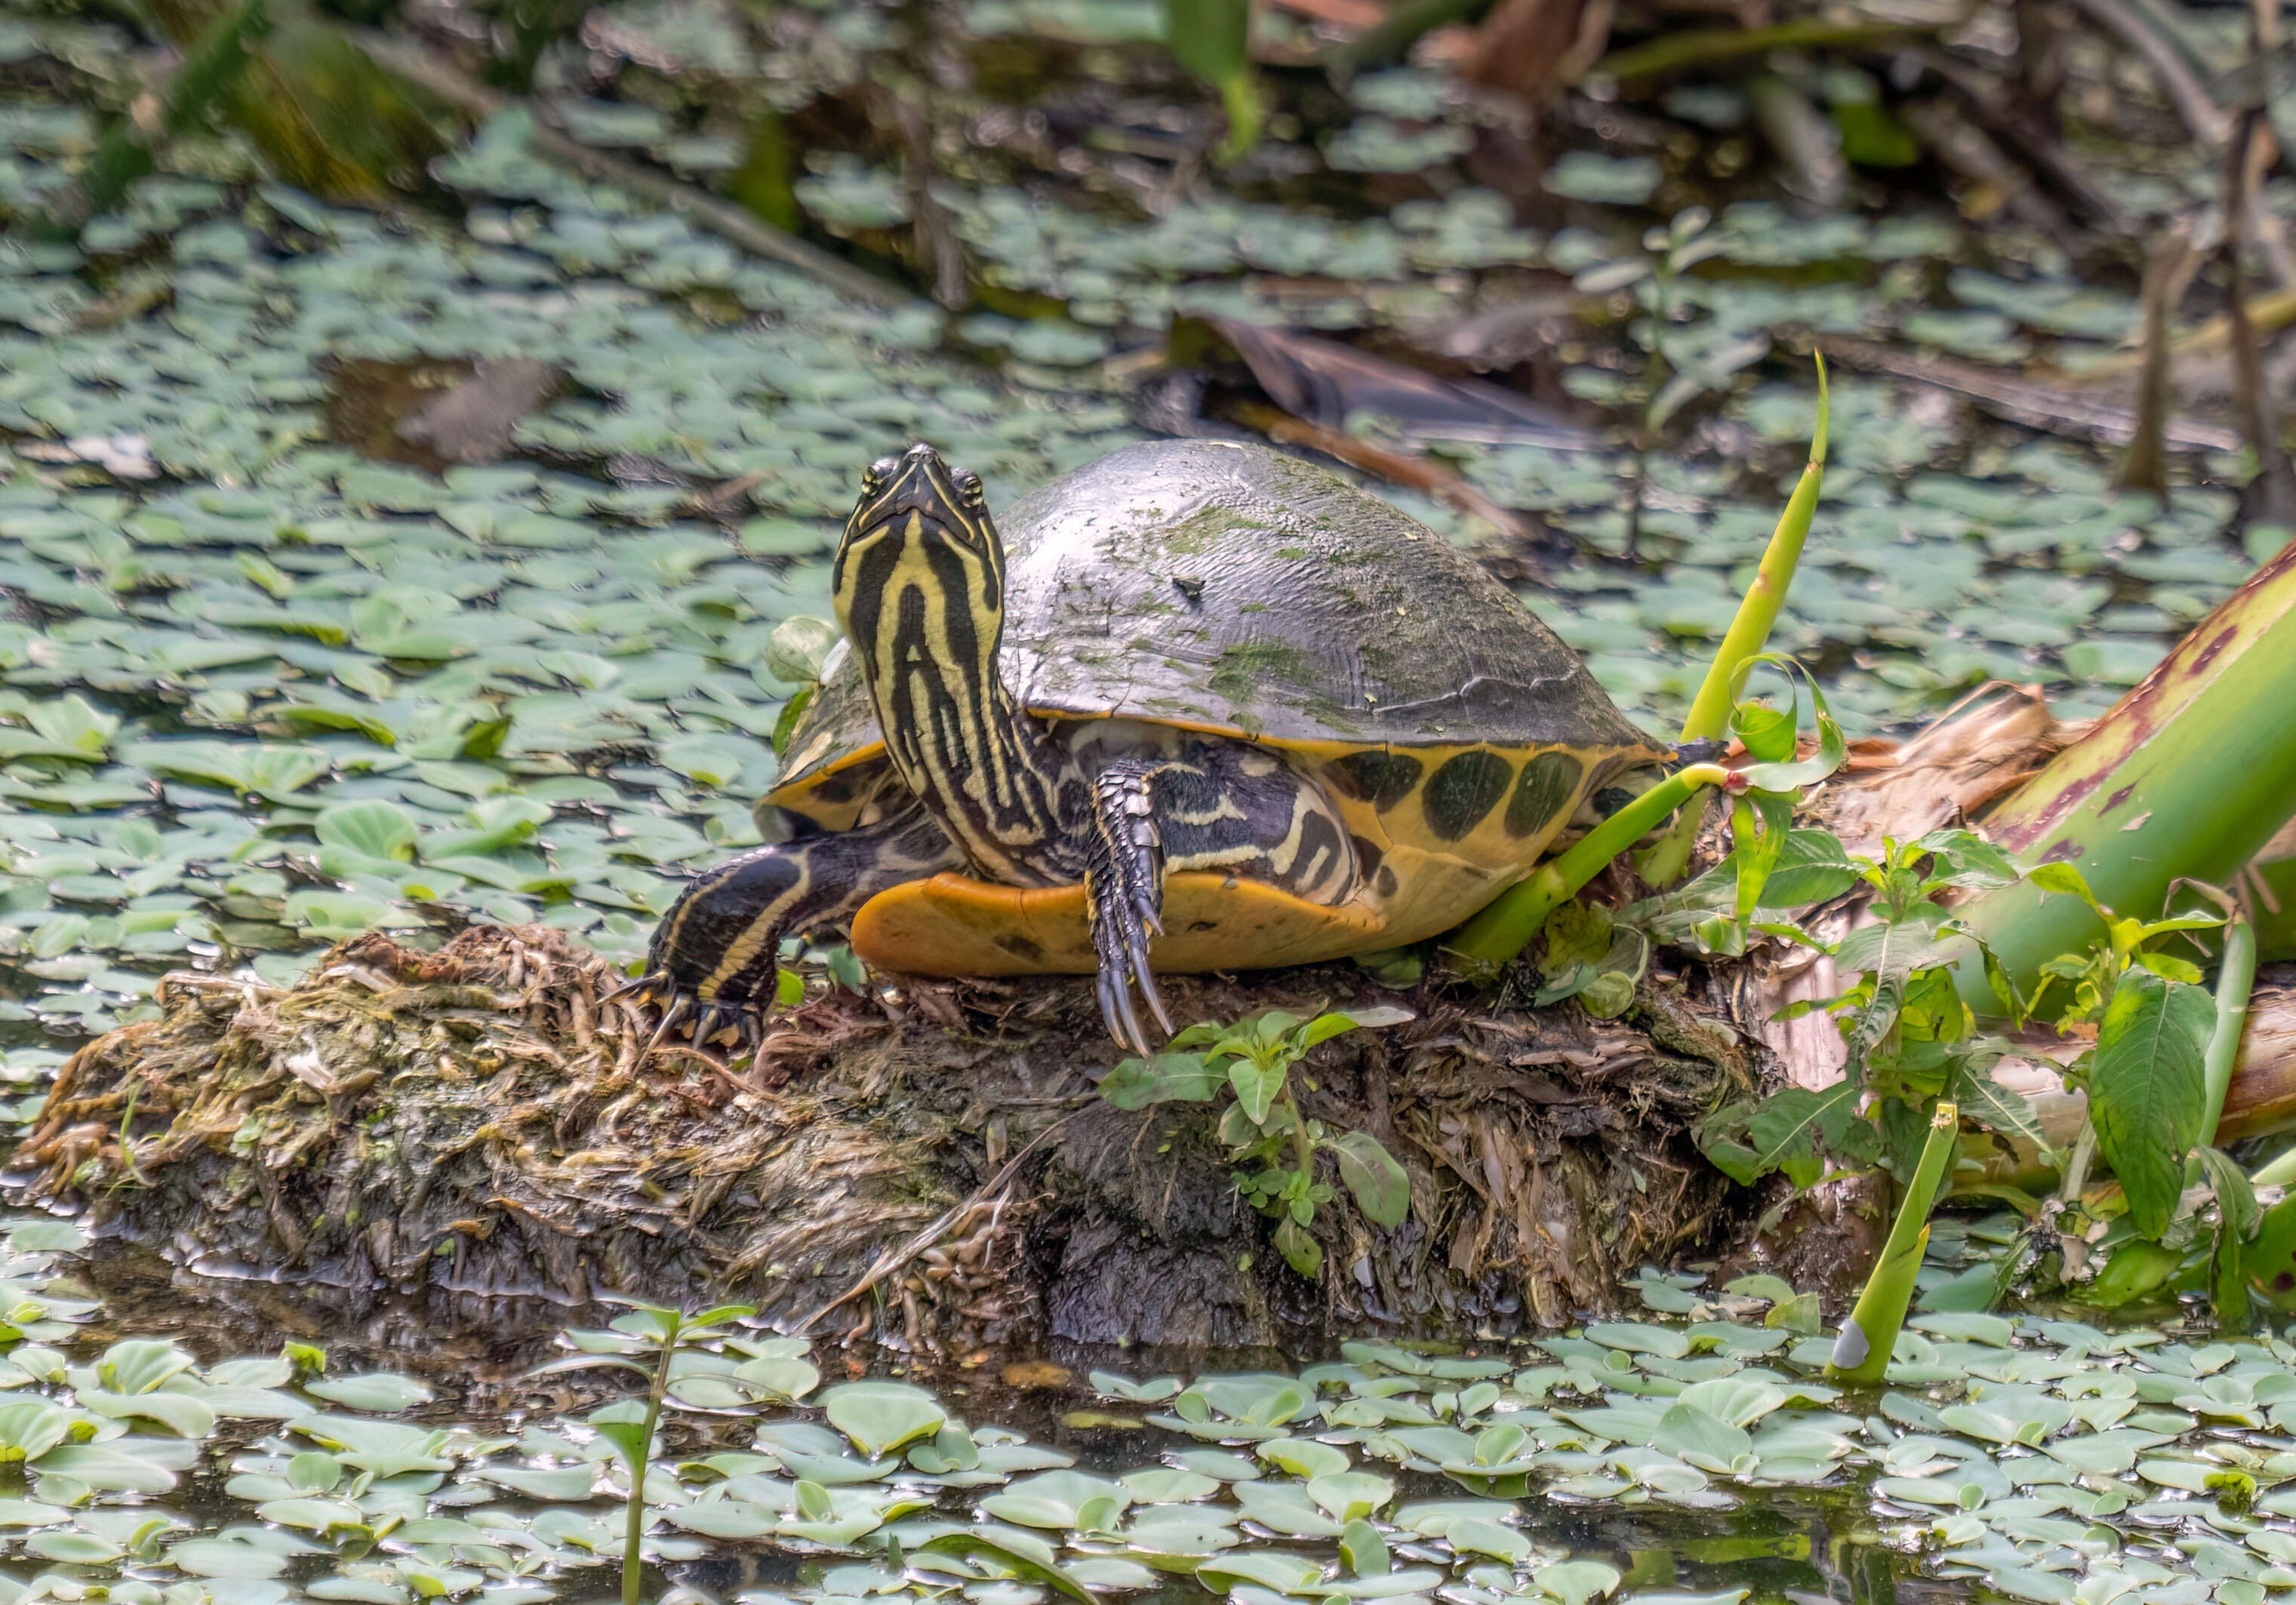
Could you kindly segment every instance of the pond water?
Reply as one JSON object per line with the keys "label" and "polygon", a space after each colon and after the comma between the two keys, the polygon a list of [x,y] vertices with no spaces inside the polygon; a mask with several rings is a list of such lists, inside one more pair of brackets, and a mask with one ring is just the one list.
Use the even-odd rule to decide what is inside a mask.
{"label": "pond water", "polygon": [[[955,17],[791,10],[753,39],[715,4],[619,4],[596,12],[592,45],[546,51],[538,105],[575,136],[712,184],[725,177],[726,81],[767,85],[790,130],[792,192],[814,235],[892,274],[916,202],[875,126],[852,121],[872,75],[956,52],[966,86],[918,103],[949,153],[930,187],[972,275],[958,312],[897,289],[891,309],[850,296],[535,153],[526,111],[507,111],[430,166],[420,196],[385,210],[327,203],[275,180],[242,136],[187,136],[72,244],[17,229],[0,250],[0,1071],[29,1087],[72,1038],[148,1015],[157,975],[184,961],[289,978],[330,941],[372,928],[436,933],[438,914],[553,923],[616,959],[634,958],[683,872],[759,838],[749,809],[775,774],[772,733],[806,666],[775,630],[828,612],[828,558],[860,465],[920,437],[983,474],[993,507],[1163,424],[1233,428],[1141,382],[1174,315],[1357,333],[1364,349],[1474,350],[1486,372],[1579,407],[1569,429],[1434,444],[1510,532],[1415,491],[1369,485],[1490,561],[1651,728],[1677,719],[1798,471],[1816,413],[1812,374],[1787,332],[1903,337],[1969,358],[2110,367],[2136,303],[2106,252],[2095,276],[2031,230],[1967,224],[1935,197],[1882,189],[1828,214],[1796,213],[1770,180],[1716,185],[1713,152],[1607,113],[1521,202],[1553,226],[1529,228],[1461,163],[1482,111],[1427,71],[1384,70],[1285,111],[1250,162],[1199,184],[1149,103],[1176,92],[1132,5],[972,6]],[[1836,373],[1826,494],[1774,644],[1813,663],[1851,736],[1923,720],[1988,677],[2046,683],[2065,717],[2101,708],[2282,541],[2239,524],[2229,452],[2186,453],[2172,502],[2110,493],[2111,451],[1990,421],[1935,388]],[[70,14],[0,21],[0,205],[26,218],[67,188],[119,93],[119,29]],[[1736,350],[1644,461],[1603,423],[1632,421],[1653,342],[1670,372]],[[1697,199],[1723,203],[1654,325],[1635,298],[1652,281],[1644,227]],[[2190,150],[2126,142],[2094,157],[2151,175],[2128,203],[2168,210],[2207,174]],[[1046,168],[1023,102],[1078,155]],[[1505,361],[1488,318],[1542,332]],[[1400,447],[1405,421],[1356,417],[1371,444]]]}
{"label": "pond water", "polygon": [[[1648,1313],[1539,1338],[1406,1347],[1366,1338],[1313,1365],[1197,1354],[976,1354],[930,1364],[814,1345],[726,1321],[677,1345],[644,1490],[645,1598],[815,1604],[896,1598],[1037,1605],[1060,1598],[1226,1600],[1232,1605],[1570,1605],[1600,1598],[1670,1605],[1980,1599],[2259,1605],[2296,1581],[2296,1348],[2278,1337],[1934,1309],[1915,1315],[1883,1387],[1844,1391],[1823,1380],[1830,1346],[1770,1279],[1709,1288],[1699,1275],[1646,1272],[1630,1288]],[[121,1340],[74,1273],[75,1227],[37,1220],[11,1228],[1,1263],[12,1346],[0,1372],[0,1454],[17,1468],[0,1496],[0,1596],[176,1604],[447,1598],[498,1605],[611,1595],[625,1536],[630,1478],[615,1442],[638,1432],[660,1324],[641,1310],[601,1329],[549,1330],[389,1371],[366,1368],[356,1337],[333,1353],[294,1340],[237,1356],[230,1322]],[[1923,1303],[1966,1305],[2014,1222],[1942,1222]]]}
{"label": "pond water", "polygon": [[[1816,212],[1731,166],[1747,108],[1720,85],[1686,85],[1656,111],[1603,110],[1525,195],[1501,196],[1474,164],[1488,111],[1434,73],[1401,68],[1292,95],[1249,164],[1199,183],[1201,124],[1139,47],[1154,18],[1122,0],[975,1],[943,32],[957,76],[910,35],[922,8],[785,7],[761,35],[727,7],[645,3],[597,7],[585,43],[546,51],[539,104],[575,137],[705,184],[741,185],[769,108],[792,152],[760,202],[902,287],[890,307],[851,297],[535,154],[523,111],[495,117],[404,205],[334,204],[280,182],[241,135],[190,135],[71,244],[12,229],[0,249],[0,1072],[17,1117],[87,1033],[150,1017],[157,976],[179,965],[291,979],[331,941],[372,929],[433,934],[455,918],[545,922],[629,959],[685,870],[752,842],[777,719],[805,671],[775,631],[828,611],[828,556],[860,464],[920,437],[982,473],[996,506],[1240,382],[1232,366],[1164,392],[1139,385],[1174,315],[1338,332],[1520,383],[1584,436],[1439,440],[1443,461],[1513,531],[1416,492],[1372,487],[1493,564],[1653,729],[1677,714],[1801,460],[1816,394],[1788,334],[1893,340],[1979,363],[2111,368],[2136,317],[2128,272],[2085,273],[2046,233],[1875,191]],[[1822,1382],[1823,1340],[1767,1318],[1768,1294],[1649,1274],[1649,1321],[1409,1353],[1369,1341],[1285,1368],[1268,1357],[991,1354],[918,1370],[740,1329],[685,1359],[647,1494],[649,1592],[804,1601],[914,1594],[1027,1605],[1077,1586],[1116,1598],[1516,1602],[1963,1599],[2257,1602],[2296,1584],[2296,1354],[2284,1341],[1931,1310],[1883,1391],[1844,1395]],[[147,1268],[89,1297],[68,1223],[37,1221],[8,1236],[0,1445],[0,1598],[241,1602],[608,1597],[627,1479],[589,1417],[626,1391],[612,1370],[528,1379],[562,1317],[421,1354],[397,1325],[228,1290],[229,1320],[204,1318]],[[1816,663],[1853,735],[1919,721],[1987,677],[2046,682],[2067,715],[2100,708],[2281,542],[2241,527],[2223,443],[2185,456],[2173,501],[2110,494],[2111,451],[1981,417],[1938,388],[1837,374],[1828,490],[1777,644]],[[58,12],[0,19],[0,207],[23,219],[61,193],[135,82],[117,23]],[[488,363],[547,370],[481,461],[401,427]],[[2193,205],[2212,178],[2190,150],[2092,151],[2140,223]],[[1712,378],[1645,462],[1620,443],[1652,353]],[[1652,225],[1710,202],[1712,250],[1651,317]],[[926,69],[927,173],[868,100],[889,60]],[[955,309],[927,300],[921,239],[963,259]],[[1404,419],[1352,418],[1375,445],[1415,446]],[[1949,1285],[1990,1226],[1937,1250]]]}

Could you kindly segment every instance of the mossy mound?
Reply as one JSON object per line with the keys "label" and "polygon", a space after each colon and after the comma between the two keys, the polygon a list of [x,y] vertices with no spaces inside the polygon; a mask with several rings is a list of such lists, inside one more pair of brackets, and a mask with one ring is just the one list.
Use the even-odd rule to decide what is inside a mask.
{"label": "mossy mound", "polygon": [[1117,1111],[1093,1087],[1119,1054],[1102,1035],[1088,981],[910,982],[866,996],[830,991],[777,1020],[754,1064],[653,1036],[653,1019],[603,961],[544,927],[477,926],[431,953],[371,935],[340,946],[291,990],[195,975],[171,977],[160,994],[165,1017],[98,1038],[70,1061],[12,1166],[18,1196],[80,1206],[94,1230],[155,1247],[188,1269],[375,1289],[755,1303],[777,1323],[947,1352],[1006,1338],[1292,1346],[1338,1331],[1531,1327],[1612,1303],[1634,1267],[1716,1244],[1729,1185],[1696,1155],[1688,1129],[1729,1091],[1753,1084],[1755,1052],[1718,1001],[1648,984],[1626,1020],[1596,1021],[1572,1004],[1536,1013],[1484,1008],[1429,985],[1399,999],[1350,965],[1166,984],[1180,1018],[1235,1018],[1259,1009],[1403,1001],[1411,1023],[1347,1034],[1316,1049],[1303,1102],[1309,1115],[1378,1136],[1410,1173],[1411,1218],[1392,1231],[1369,1225],[1341,1198],[1317,1215],[1328,1269],[1312,1282],[1286,1269],[1219,1156],[1211,1105]]}

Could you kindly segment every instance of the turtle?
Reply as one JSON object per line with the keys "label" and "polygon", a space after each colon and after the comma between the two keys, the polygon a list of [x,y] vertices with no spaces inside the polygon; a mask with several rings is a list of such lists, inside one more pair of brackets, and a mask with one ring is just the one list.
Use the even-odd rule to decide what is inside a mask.
{"label": "turtle", "polygon": [[1120,1046],[1152,1052],[1134,994],[1168,1038],[1173,1030],[1155,973],[1279,967],[1406,946],[1457,925],[1526,873],[1586,801],[1615,777],[1674,758],[1621,714],[1567,646],[1482,566],[1411,517],[1305,459],[1225,439],[1135,443],[1067,474],[992,519],[980,477],[922,443],[869,465],[833,561],[833,603],[844,633],[783,745],[783,769],[759,811],[777,811],[784,835],[693,879],[659,925],[639,980],[703,1041],[731,1026],[757,1040],[785,937],[845,927],[856,955],[885,971],[941,976],[1097,973],[1101,1013]]}

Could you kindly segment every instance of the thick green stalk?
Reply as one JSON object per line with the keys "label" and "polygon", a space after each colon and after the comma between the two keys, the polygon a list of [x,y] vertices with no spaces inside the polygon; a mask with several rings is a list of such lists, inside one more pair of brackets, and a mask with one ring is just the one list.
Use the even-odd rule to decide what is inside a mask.
{"label": "thick green stalk", "polygon": [[1444,944],[1469,972],[1493,971],[1511,961],[1539,930],[1553,910],[1574,895],[1619,854],[1703,787],[1727,785],[1731,774],[1719,765],[1708,763],[1687,766],[1607,818],[1567,851],[1540,865],[1530,877],[1508,890],[1453,934]]}
{"label": "thick green stalk", "polygon": [[2243,1037],[2257,967],[2258,940],[2254,926],[2236,903],[2231,903],[2223,934],[2223,951],[2215,997],[2217,1017],[2204,1062],[2205,1119],[2199,1147],[2215,1147],[2218,1129]]}
{"label": "thick green stalk", "polygon": [[[2171,885],[2181,878],[2226,885],[2296,811],[2296,545],[2291,545],[2186,636],[2164,663],[1986,820],[1986,834],[2021,866],[2068,861],[2078,867],[2100,901],[2122,917],[2158,918]],[[1957,914],[1991,949],[2021,991],[2030,992],[2043,964],[2061,955],[2083,951],[2105,934],[2099,918],[2081,901],[2021,884],[1972,898]],[[1956,955],[1960,995],[1980,1016],[1999,1008],[1977,953],[1964,942]]]}
{"label": "thick green stalk", "polygon": [[[1831,403],[1822,357],[1817,359],[1818,405],[1808,461],[1776,525],[1753,580],[1721,642],[1681,728],[1682,742],[1718,738],[1726,734],[1752,659],[1762,654],[1787,595],[1812,523],[1821,489]],[[1679,878],[1686,867],[1702,820],[1702,810],[1687,810],[1672,831],[1644,855],[1638,868],[1652,886],[1666,886]]]}
{"label": "thick green stalk", "polygon": [[1882,1380],[1912,1297],[1929,1234],[1929,1219],[1940,1184],[1957,1146],[1957,1105],[1941,1100],[1933,1110],[1929,1134],[1890,1232],[1855,1307],[1839,1333],[1826,1372],[1832,1381],[1869,1385]]}

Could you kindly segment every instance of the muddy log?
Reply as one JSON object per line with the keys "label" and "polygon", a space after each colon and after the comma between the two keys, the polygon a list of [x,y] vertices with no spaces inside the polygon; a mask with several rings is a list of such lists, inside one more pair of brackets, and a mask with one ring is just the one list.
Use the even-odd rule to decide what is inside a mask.
{"label": "muddy log", "polygon": [[1180,1018],[1236,1018],[1265,1008],[1403,1002],[1417,1017],[1406,1025],[1348,1033],[1315,1050],[1308,1115],[1377,1136],[1410,1173],[1411,1216],[1394,1230],[1370,1225],[1340,1191],[1315,1222],[1327,1270],[1312,1282],[1287,1268],[1219,1156],[1214,1105],[1116,1110],[1094,1088],[1119,1054],[1103,1036],[1089,982],[904,983],[872,995],[823,992],[778,1021],[755,1066],[664,1041],[601,959],[545,927],[480,926],[430,953],[370,935],[342,945],[291,990],[208,975],[170,976],[159,994],[164,1017],[105,1034],[70,1059],[12,1168],[16,1196],[78,1209],[94,1232],[152,1246],[185,1269],[373,1288],[754,1304],[782,1326],[950,1353],[1004,1337],[1293,1347],[1334,1331],[1458,1331],[1534,1326],[1617,1303],[1622,1274],[1717,1246],[1730,1189],[1687,1136],[1702,1114],[1776,1073],[1701,974],[1649,983],[1625,1019],[1596,1021],[1573,1002],[1535,1013],[1491,1008],[1431,985],[1398,996],[1350,965],[1166,983]]}

